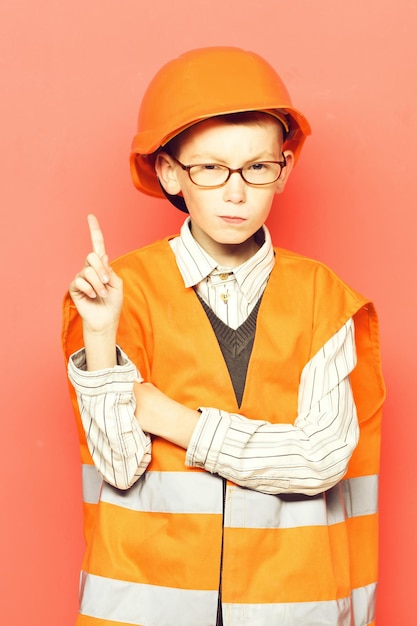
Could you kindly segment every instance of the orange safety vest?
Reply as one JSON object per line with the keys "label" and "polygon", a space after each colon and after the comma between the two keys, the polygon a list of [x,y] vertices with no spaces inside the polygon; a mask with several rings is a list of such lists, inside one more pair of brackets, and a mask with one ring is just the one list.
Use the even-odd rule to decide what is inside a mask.
{"label": "orange safety vest", "polygon": [[[374,626],[378,539],[377,495],[380,448],[380,412],[385,393],[380,364],[377,318],[372,304],[347,286],[323,264],[280,249],[259,309],[254,343],[241,407],[237,406],[233,386],[212,327],[193,289],[185,287],[167,239],[119,258],[113,268],[123,278],[125,298],[117,341],[144,376],[170,397],[190,407],[213,406],[251,418],[292,424],[297,416],[298,388],[302,369],[349,318],[354,317],[358,362],[351,379],[360,425],[360,439],[343,480],[332,489],[313,497],[294,494],[266,495],[228,482],[224,493],[222,477],[184,465],[185,451],[155,436],[152,446],[152,460],[145,474],[129,490],[121,491],[101,480],[92,464],[79,414],[74,390],[69,386],[78,423],[83,468],[86,551],[83,567],[79,626],[120,626],[128,624],[147,626],[215,626],[220,577],[224,626],[354,626]],[[67,358],[82,346],[82,323],[68,295],[64,305],[63,347]]]}

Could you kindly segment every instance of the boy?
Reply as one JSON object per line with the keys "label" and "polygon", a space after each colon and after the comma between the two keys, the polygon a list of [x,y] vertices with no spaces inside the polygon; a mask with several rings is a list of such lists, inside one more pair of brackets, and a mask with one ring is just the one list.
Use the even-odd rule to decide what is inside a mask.
{"label": "boy", "polygon": [[126,624],[149,626],[364,626],[374,624],[377,557],[377,479],[379,464],[380,409],[385,393],[380,369],[377,321],[372,304],[344,284],[324,265],[272,246],[265,223],[275,195],[282,192],[310,128],[304,116],[293,107],[285,87],[273,69],[258,55],[235,48],[208,48],[188,52],[160,69],[144,96],[130,159],[135,187],[148,194],[166,197],[188,215],[180,234],[126,255],[110,266],[97,218],[88,216],[93,250],[72,283],[65,302],[63,340],[80,428],[87,546],[83,568],[78,626],[119,626]]}

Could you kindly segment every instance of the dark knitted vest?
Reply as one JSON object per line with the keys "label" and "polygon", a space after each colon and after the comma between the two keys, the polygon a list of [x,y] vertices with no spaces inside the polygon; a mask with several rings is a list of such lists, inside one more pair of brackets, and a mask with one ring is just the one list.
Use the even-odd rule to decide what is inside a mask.
{"label": "dark knitted vest", "polygon": [[245,384],[248,366],[253,346],[258,312],[262,297],[258,301],[248,317],[237,329],[233,329],[226,325],[198,295],[198,297],[207,315],[217,339],[220,347],[230,375],[238,405],[241,405]]}

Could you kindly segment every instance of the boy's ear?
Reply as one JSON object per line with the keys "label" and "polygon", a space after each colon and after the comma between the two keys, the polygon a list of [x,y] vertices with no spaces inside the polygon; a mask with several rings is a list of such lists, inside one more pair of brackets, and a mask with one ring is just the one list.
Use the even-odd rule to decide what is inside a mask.
{"label": "boy's ear", "polygon": [[157,157],[155,163],[155,170],[158,178],[165,191],[170,195],[176,195],[181,192],[181,187],[177,177],[177,169],[175,165],[175,162],[170,155],[164,152],[160,152]]}
{"label": "boy's ear", "polygon": [[286,161],[286,165],[283,169],[282,173],[280,177],[277,182],[276,194],[278,194],[283,192],[287,181],[294,165],[294,156],[293,152],[289,150],[285,150],[284,153]]}

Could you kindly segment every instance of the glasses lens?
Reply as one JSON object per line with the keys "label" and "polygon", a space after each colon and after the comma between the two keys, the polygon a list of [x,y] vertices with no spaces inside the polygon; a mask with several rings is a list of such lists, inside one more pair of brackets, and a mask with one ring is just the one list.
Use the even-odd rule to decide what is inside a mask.
{"label": "glasses lens", "polygon": [[274,182],[279,178],[281,171],[281,164],[274,162],[257,162],[243,168],[243,176],[246,181],[251,184],[266,184]]}
{"label": "glasses lens", "polygon": [[196,165],[189,168],[189,174],[192,181],[199,186],[208,187],[222,185],[227,180],[229,171],[227,167],[215,164],[205,164],[201,165]]}

